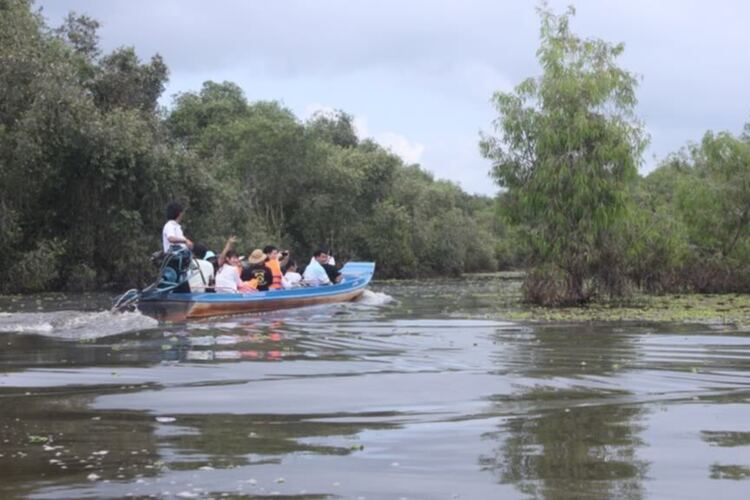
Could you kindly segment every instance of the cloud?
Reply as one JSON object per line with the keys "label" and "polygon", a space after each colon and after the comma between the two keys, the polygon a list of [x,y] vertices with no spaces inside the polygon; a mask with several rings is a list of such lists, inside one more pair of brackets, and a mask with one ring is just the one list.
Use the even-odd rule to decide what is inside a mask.
{"label": "cloud", "polygon": [[383,132],[375,136],[375,140],[381,145],[390,150],[401,158],[405,163],[419,163],[425,150],[425,146],[418,142],[412,142],[402,135],[392,132]]}
{"label": "cloud", "polygon": [[[494,90],[508,91],[526,78],[542,73],[535,55],[539,44],[539,20],[533,2],[484,0],[454,2],[379,0],[287,0],[279,2],[174,0],[36,0],[54,26],[72,9],[100,20],[103,51],[132,44],[144,60],[159,52],[172,72],[169,93],[198,89],[203,80],[231,80],[243,87],[249,99],[279,99],[303,117],[307,116],[306,102],[329,103],[318,109],[341,109],[354,116],[360,137],[371,137],[409,161],[416,159],[436,175],[466,183],[466,188],[490,194],[496,190],[486,175],[489,165],[476,151],[477,131],[489,131],[496,114],[489,101]],[[750,116],[746,89],[750,86],[750,65],[744,63],[750,48],[745,21],[750,17],[750,3],[737,0],[631,0],[627,2],[576,0],[576,13],[570,28],[581,36],[626,44],[620,65],[642,76],[637,112],[651,131],[652,143],[645,157],[648,166],[700,136],[709,129],[739,132]],[[572,0],[548,0],[554,12],[562,13]]]}
{"label": "cloud", "polygon": [[[105,2],[93,0],[39,0],[46,14],[55,25],[69,10],[85,13],[102,21],[101,31],[103,44],[107,50],[123,45],[135,45],[143,57],[160,52],[171,65],[196,72],[219,71],[229,65],[237,65],[253,69],[256,73],[288,78],[313,74],[331,76],[375,68],[436,68],[446,62],[493,57],[500,60],[517,58],[515,51],[503,50],[503,36],[486,37],[486,32],[511,33],[514,26],[534,21],[526,6],[477,0],[458,3],[437,3],[427,0],[411,0],[407,2],[392,0],[352,2],[348,0],[261,2],[232,0],[210,3],[200,0],[109,0]],[[527,36],[521,32],[517,39],[533,41],[536,32],[533,26]]]}
{"label": "cloud", "polygon": [[405,136],[396,132],[390,131],[371,133],[369,127],[367,119],[361,116],[356,116],[354,119],[354,124],[357,134],[360,139],[370,138],[380,145],[398,156],[407,164],[420,163],[426,148],[424,144],[410,140]]}
{"label": "cloud", "polygon": [[370,133],[368,125],[366,118],[359,116],[355,116],[353,121],[354,127],[360,140],[365,138],[370,137]]}

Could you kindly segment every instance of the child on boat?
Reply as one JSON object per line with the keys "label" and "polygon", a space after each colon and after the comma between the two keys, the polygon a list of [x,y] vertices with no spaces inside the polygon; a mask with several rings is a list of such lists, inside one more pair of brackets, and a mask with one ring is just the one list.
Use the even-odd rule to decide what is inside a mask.
{"label": "child on boat", "polygon": [[283,288],[286,289],[295,288],[301,286],[302,277],[300,273],[297,272],[297,266],[295,261],[290,259],[287,263],[286,267],[286,271],[283,277],[281,283]]}

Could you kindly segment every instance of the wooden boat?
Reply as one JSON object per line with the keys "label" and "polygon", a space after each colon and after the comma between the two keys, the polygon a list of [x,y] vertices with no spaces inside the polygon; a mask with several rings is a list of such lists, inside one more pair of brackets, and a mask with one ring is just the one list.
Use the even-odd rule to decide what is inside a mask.
{"label": "wooden boat", "polygon": [[341,282],[335,285],[302,287],[291,289],[249,293],[178,293],[155,290],[141,295],[137,303],[138,309],[144,314],[161,320],[178,321],[216,316],[260,312],[322,304],[351,301],[356,299],[362,294],[369,283],[374,272],[375,264],[371,262],[349,262],[341,270],[343,278]]}

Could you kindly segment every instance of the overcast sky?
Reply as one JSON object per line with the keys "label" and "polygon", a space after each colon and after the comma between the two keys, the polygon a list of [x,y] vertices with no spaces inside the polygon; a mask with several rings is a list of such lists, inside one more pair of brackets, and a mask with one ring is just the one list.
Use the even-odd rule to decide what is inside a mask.
{"label": "overcast sky", "polygon": [[[56,26],[70,10],[91,16],[101,22],[100,37],[105,52],[121,46],[133,46],[145,61],[157,52],[163,56],[170,70],[170,81],[161,102],[169,106],[175,93],[199,90],[204,80],[233,81],[243,88],[249,100],[279,100],[303,120],[318,109],[340,109],[354,116],[360,137],[372,137],[408,161],[418,163],[438,177],[453,180],[472,193],[493,194],[498,189],[487,175],[490,165],[478,152],[479,131],[490,132],[496,114],[489,100],[495,90],[508,91],[525,78],[540,74],[535,55],[538,45],[539,24],[533,0],[358,0],[257,0],[38,0],[50,25]],[[706,130],[739,132],[750,119],[750,2],[746,0],[551,0],[549,5],[559,13],[572,3],[578,11],[571,25],[575,33],[626,45],[619,64],[640,76],[638,113],[652,139],[640,172],[650,172],[666,155],[700,139]]]}

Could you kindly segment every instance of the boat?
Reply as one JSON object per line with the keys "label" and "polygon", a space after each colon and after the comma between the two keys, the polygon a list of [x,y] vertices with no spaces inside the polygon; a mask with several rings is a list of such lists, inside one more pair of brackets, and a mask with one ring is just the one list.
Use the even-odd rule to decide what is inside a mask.
{"label": "boat", "polygon": [[[360,297],[371,280],[376,266],[373,262],[349,262],[341,268],[342,279],[338,284],[318,286],[304,286],[296,288],[248,293],[179,293],[174,291],[174,287],[163,288],[155,287],[139,292],[137,299],[132,301],[139,311],[143,314],[160,320],[174,322],[218,316],[253,313],[323,304],[352,301]],[[119,309],[125,301],[121,299]]]}

